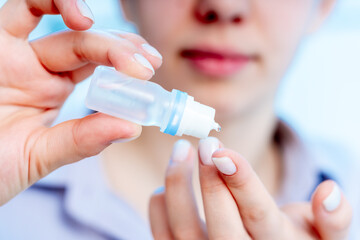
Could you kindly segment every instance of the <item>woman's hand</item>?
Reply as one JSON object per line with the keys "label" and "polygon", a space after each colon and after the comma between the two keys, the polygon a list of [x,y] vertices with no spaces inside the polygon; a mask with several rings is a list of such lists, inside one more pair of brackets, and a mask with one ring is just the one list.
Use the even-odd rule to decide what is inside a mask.
{"label": "woman's hand", "polygon": [[228,149],[224,149],[216,138],[209,138],[200,142],[199,153],[201,160],[199,168],[202,194],[206,219],[206,229],[198,215],[192,191],[191,182],[193,160],[195,156],[194,151],[188,142],[181,140],[175,146],[171,161],[167,171],[165,191],[154,193],[150,203],[150,217],[153,234],[156,239],[227,239],[254,239],[297,240],[316,239],[335,240],[346,239],[351,220],[351,207],[334,182],[326,181],[319,185],[313,196],[311,203],[295,203],[280,209],[252,169],[248,162],[238,154]]}
{"label": "woman's hand", "polygon": [[118,70],[135,77],[147,80],[153,76],[154,68],[158,68],[162,61],[160,55],[140,37],[134,34],[98,32],[91,31],[83,32],[67,31],[55,34],[30,42],[26,38],[37,25],[43,14],[61,14],[68,27],[77,30],[85,30],[92,26],[92,14],[83,0],[8,0],[0,10],[0,167],[0,204],[4,204],[18,193],[60,166],[97,154],[115,140],[132,138],[140,134],[142,128],[134,124],[99,113],[88,116],[82,119],[72,120],[50,128],[62,105],[76,84],[91,74],[97,64],[113,66]]}

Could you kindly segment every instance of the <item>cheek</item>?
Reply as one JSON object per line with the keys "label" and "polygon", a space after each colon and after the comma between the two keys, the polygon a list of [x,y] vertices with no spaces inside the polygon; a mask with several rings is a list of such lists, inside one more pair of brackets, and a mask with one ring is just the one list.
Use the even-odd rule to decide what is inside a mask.
{"label": "cheek", "polygon": [[[313,15],[314,3],[316,1],[310,0],[272,0],[264,2],[259,0],[257,4],[254,8],[256,11],[255,16],[257,27],[262,44],[264,47],[264,56],[266,64],[271,65],[270,69],[277,70],[281,75],[284,71],[279,71],[279,68],[285,69],[291,61],[297,49],[297,48],[306,32],[309,24]],[[273,8],[277,11],[268,11]]]}
{"label": "cheek", "polygon": [[[254,8],[254,18],[258,28],[261,32],[260,34],[265,38],[263,39],[272,43],[272,47],[276,47],[276,51],[282,49],[286,46],[294,45],[294,42],[297,42],[306,31],[313,15],[314,9],[314,0],[271,0],[265,2],[260,0]],[[268,11],[273,8],[277,11]],[[274,2],[277,4],[270,4]]]}
{"label": "cheek", "polygon": [[187,21],[183,19],[189,19],[189,15],[192,14],[192,9],[194,4],[192,0],[145,0],[140,4],[139,15],[140,16],[138,20],[137,25],[141,35],[145,37],[149,42],[163,52],[166,52],[166,46],[178,35],[177,33],[182,31],[186,27]]}

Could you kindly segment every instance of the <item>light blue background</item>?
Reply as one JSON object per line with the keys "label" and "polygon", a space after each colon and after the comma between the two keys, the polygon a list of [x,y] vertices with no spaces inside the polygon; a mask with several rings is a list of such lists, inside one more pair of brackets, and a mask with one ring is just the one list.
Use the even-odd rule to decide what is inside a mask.
{"label": "light blue background", "polygon": [[[347,146],[360,154],[360,111],[359,107],[360,99],[360,0],[341,0],[338,5],[333,15],[319,32],[309,38],[300,49],[292,67],[285,78],[279,93],[277,108],[279,113],[289,119],[306,134],[321,138],[328,138]],[[120,8],[117,0],[87,0],[88,4],[92,9],[96,19],[95,28],[133,30],[132,26],[125,23],[121,16]],[[59,16],[47,16],[30,38],[35,38],[53,31],[66,28]],[[74,103],[82,103],[86,93],[86,82],[80,85],[68,102]],[[72,103],[72,117],[76,117],[82,114],[81,107],[77,108]],[[0,5],[6,1],[0,0]],[[69,107],[69,103],[64,106]],[[61,118],[67,117],[62,115]]]}

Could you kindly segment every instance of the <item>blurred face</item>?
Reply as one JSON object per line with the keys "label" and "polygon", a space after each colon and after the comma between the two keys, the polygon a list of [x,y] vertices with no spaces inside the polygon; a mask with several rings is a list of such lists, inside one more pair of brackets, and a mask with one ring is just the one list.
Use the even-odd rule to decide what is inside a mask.
{"label": "blurred face", "polygon": [[248,113],[273,100],[278,85],[293,57],[301,40],[329,11],[333,0],[161,0],[122,0],[126,16],[137,25],[140,34],[144,37],[163,54],[164,63],[153,80],[169,90],[175,88],[186,92],[195,97],[196,100],[216,108],[219,121],[240,116],[244,113]]}

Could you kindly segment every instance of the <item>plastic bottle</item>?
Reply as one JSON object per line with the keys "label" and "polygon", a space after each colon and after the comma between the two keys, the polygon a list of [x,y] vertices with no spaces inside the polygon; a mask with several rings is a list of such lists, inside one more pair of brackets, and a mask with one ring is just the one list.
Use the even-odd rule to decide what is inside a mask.
{"label": "plastic bottle", "polygon": [[159,85],[153,82],[136,79],[118,72],[112,68],[100,66],[96,68],[92,78],[86,100],[86,104],[88,108],[133,122],[145,126],[158,126],[162,132],[172,135],[182,136],[184,134],[200,138],[204,138],[208,136],[211,130],[221,131],[220,125],[214,121],[215,113],[215,109],[199,103],[186,93],[174,89],[172,92],[168,92]]}

